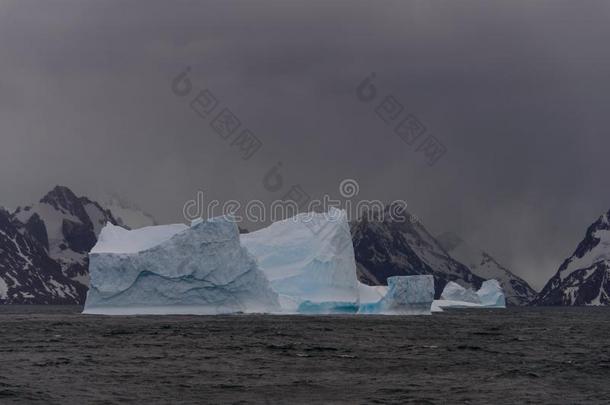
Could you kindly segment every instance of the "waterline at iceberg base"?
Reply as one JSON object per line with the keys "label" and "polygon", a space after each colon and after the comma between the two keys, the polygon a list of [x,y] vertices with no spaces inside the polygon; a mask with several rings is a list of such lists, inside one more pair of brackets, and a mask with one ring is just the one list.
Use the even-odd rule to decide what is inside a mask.
{"label": "waterline at iceberg base", "polygon": [[[413,315],[430,314],[433,306],[434,280],[430,275],[400,276],[388,278],[388,286],[367,286],[358,281],[350,231],[345,211],[332,208],[328,213],[302,214],[252,233],[240,235],[236,223],[228,216],[193,222],[191,227],[180,224],[148,227],[130,231],[109,224],[105,227],[90,255],[91,284],[83,313],[113,315],[156,314],[220,314],[243,313],[296,314],[360,314]],[[494,284],[486,289],[486,300],[498,299]]]}

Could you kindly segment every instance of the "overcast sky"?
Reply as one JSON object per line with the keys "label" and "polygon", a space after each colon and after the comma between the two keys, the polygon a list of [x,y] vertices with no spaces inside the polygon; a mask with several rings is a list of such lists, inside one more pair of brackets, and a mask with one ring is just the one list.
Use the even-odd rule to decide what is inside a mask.
{"label": "overcast sky", "polygon": [[[589,224],[610,207],[609,169],[610,73],[610,3],[603,1],[307,1],[147,2],[7,0],[0,2],[0,204],[10,207],[35,201],[58,183],[95,198],[106,192],[116,192],[152,213],[161,222],[181,221],[183,203],[203,189],[209,199],[270,200],[280,197],[262,187],[262,176],[278,162],[288,184],[299,183],[311,196],[334,195],[342,178],[357,179],[361,198],[403,199],[433,234],[453,230],[483,248],[539,289],[577,245]],[[188,65],[192,82],[199,89],[207,88],[218,98],[220,108],[229,108],[264,144],[250,160],[242,160],[237,150],[210,129],[210,119],[201,118],[190,109],[188,99],[173,95],[170,82]],[[448,149],[435,166],[428,166],[424,155],[402,141],[375,113],[375,103],[391,94]],[[355,97],[355,87],[373,71],[379,99],[368,105]]]}

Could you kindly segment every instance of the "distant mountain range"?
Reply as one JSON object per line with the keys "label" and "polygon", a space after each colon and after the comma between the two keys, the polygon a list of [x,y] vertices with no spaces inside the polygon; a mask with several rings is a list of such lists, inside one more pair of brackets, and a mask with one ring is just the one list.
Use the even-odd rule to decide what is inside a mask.
{"label": "distant mountain range", "polygon": [[[454,281],[465,287],[478,289],[486,279],[497,279],[502,285],[509,305],[610,305],[610,210],[591,225],[573,255],[566,260],[539,295],[523,280],[498,263],[490,254],[472,246],[454,234],[448,232],[434,238],[419,221],[393,221],[389,215],[366,214],[350,224],[359,280],[370,285],[385,285],[389,276],[404,275],[430,274],[434,276],[437,299],[448,281]],[[88,253],[97,241],[97,235],[107,222],[128,228],[136,228],[158,224],[152,216],[115,196],[107,199],[101,204],[84,197],[78,197],[67,187],[57,186],[36,204],[18,208],[13,212],[0,208],[0,304],[84,304],[89,281],[88,268]]]}
{"label": "distant mountain range", "polygon": [[539,305],[567,305],[571,306],[580,305],[610,305],[610,210],[599,217],[587,230],[583,239],[579,244],[573,254],[565,260],[556,273],[548,282],[539,295],[535,303]]}

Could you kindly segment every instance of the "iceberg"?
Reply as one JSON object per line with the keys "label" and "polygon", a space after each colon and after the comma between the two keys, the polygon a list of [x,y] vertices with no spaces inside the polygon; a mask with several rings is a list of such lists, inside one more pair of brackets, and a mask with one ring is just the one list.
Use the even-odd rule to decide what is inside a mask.
{"label": "iceberg", "polygon": [[[145,227],[135,230],[128,230],[109,224],[102,229],[97,243],[91,251],[89,268],[91,281],[84,312],[90,314],[218,314],[233,313],[368,314],[410,315],[430,313],[434,295],[434,278],[430,275],[388,277],[388,286],[367,286],[358,281],[351,236],[345,211],[331,208],[328,213],[313,213],[301,214],[252,233],[241,235],[232,218],[224,217],[193,221],[190,227],[181,224]],[[487,295],[492,299],[494,291],[491,284]]]}
{"label": "iceberg", "polygon": [[197,223],[190,227],[183,225],[152,226],[131,231],[109,224],[102,230],[97,245],[91,250],[89,267],[91,282],[85,305],[84,314],[205,314],[279,312],[278,295],[272,290],[266,277],[258,267],[255,260],[240,243],[238,227],[229,217],[219,217]]}
{"label": "iceberg", "polygon": [[441,312],[443,308],[506,308],[505,296],[500,284],[497,280],[493,279],[484,282],[479,290],[475,292],[465,288],[456,283],[449,282],[443,291],[440,300],[435,300],[432,307],[433,312]]}
{"label": "iceberg", "polygon": [[[434,298],[434,279],[432,275],[417,275],[413,276],[394,276],[387,279],[388,283],[387,292],[379,302],[361,304],[358,313],[363,314],[409,315],[429,315]],[[365,289],[368,294],[375,293],[369,289]]]}
{"label": "iceberg", "polygon": [[481,302],[479,297],[476,292],[470,289],[465,288],[458,284],[454,282],[450,281],[446,285],[441,295],[441,300],[451,301],[468,302],[466,303],[480,304]]}
{"label": "iceberg", "polygon": [[505,296],[502,288],[499,282],[495,279],[491,279],[484,282],[481,287],[477,292],[479,298],[482,305],[486,307],[491,307],[506,308],[506,303]]}
{"label": "iceberg", "polygon": [[269,280],[273,290],[279,294],[282,311],[289,313],[356,313],[359,305],[359,283],[357,279],[356,266],[350,231],[346,212],[335,208],[331,208],[327,213],[304,213],[288,219],[276,222],[265,228],[251,233],[241,235],[241,242],[256,259],[260,268]]}

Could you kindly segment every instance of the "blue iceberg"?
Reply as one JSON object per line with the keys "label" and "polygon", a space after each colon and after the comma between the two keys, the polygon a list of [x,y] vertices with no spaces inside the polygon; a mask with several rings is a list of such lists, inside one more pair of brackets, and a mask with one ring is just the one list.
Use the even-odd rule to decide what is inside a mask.
{"label": "blue iceberg", "polygon": [[242,312],[279,312],[278,296],[271,288],[267,279],[257,266],[255,260],[240,243],[238,227],[229,217],[219,217],[197,223],[190,228],[184,225],[154,226],[131,231],[108,224],[101,232],[100,239],[90,255],[89,268],[91,281],[84,312],[92,314],[216,314]]}
{"label": "blue iceberg", "polygon": [[274,291],[279,294],[283,313],[337,313],[356,312],[359,305],[359,285],[356,272],[356,265],[349,226],[346,212],[332,207],[328,213],[305,213],[286,220],[275,222],[268,227],[255,232],[241,235],[243,245],[256,257],[259,266],[269,280]]}
{"label": "blue iceberg", "polygon": [[477,292],[480,301],[483,306],[487,307],[506,308],[506,301],[504,293],[502,288],[499,282],[494,279],[484,281],[481,287]]}

